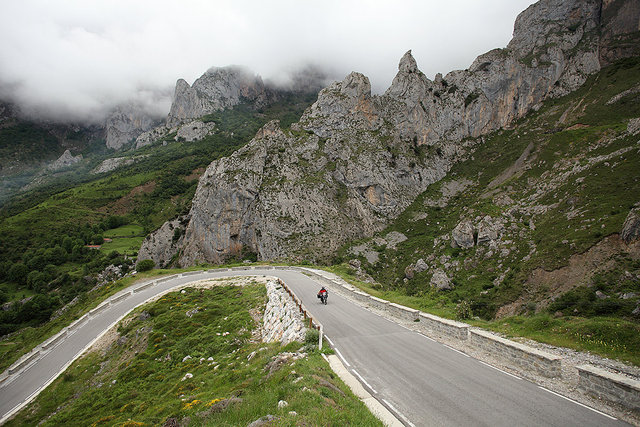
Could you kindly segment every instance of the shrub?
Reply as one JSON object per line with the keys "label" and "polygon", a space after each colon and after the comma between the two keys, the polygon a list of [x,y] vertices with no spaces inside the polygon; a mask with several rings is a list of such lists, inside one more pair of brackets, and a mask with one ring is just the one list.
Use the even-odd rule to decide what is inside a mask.
{"label": "shrub", "polygon": [[141,272],[148,271],[154,268],[155,267],[155,263],[154,261],[149,259],[145,259],[137,263],[137,270]]}
{"label": "shrub", "polygon": [[462,301],[456,305],[455,315],[457,320],[460,320],[469,319],[473,316],[471,304],[466,300]]}
{"label": "shrub", "polygon": [[309,329],[306,331],[305,338],[305,342],[306,344],[315,345],[318,343],[319,339],[319,331],[315,329]]}

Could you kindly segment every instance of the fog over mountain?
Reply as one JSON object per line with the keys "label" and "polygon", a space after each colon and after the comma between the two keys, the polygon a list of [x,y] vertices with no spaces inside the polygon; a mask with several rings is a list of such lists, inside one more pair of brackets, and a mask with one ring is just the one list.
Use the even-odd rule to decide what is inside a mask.
{"label": "fog over mountain", "polygon": [[245,0],[233,1],[104,0],[92,1],[72,0],[53,2],[42,0],[4,1],[0,3],[0,98],[17,102],[25,113],[57,121],[101,121],[114,106],[127,103],[142,105],[148,113],[161,117],[168,112],[175,82],[179,77],[191,82],[211,66],[244,65],[269,80],[283,84],[290,83],[289,73],[312,65],[333,79],[340,79],[355,69],[370,77],[374,93],[387,89],[396,71],[397,60],[410,48],[426,74],[431,77],[437,73],[466,68],[477,55],[490,49],[505,46],[511,36],[514,19],[533,0],[459,0],[443,1],[405,0],[394,2],[356,0],[352,1],[300,2],[285,0],[262,2]]}

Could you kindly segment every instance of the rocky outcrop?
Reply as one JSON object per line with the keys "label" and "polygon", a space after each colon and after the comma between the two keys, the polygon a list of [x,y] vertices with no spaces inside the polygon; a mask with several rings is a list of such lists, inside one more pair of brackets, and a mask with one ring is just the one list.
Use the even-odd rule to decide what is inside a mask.
{"label": "rocky outcrop", "polygon": [[191,122],[186,125],[181,126],[177,131],[175,139],[179,141],[191,142],[203,139],[207,136],[213,134],[216,127],[215,123],[211,122],[206,123],[198,120],[194,120],[196,121]]}
{"label": "rocky outcrop", "polygon": [[95,168],[90,172],[93,174],[98,174],[110,172],[116,169],[121,167],[130,165],[134,163],[145,156],[137,156],[133,157],[119,157],[106,159],[103,161]]}
{"label": "rocky outcrop", "polygon": [[68,148],[58,159],[49,165],[47,169],[51,171],[57,171],[64,168],[72,166],[78,163],[83,160],[82,154],[78,154],[77,156],[73,156]]}
{"label": "rocky outcrop", "polygon": [[165,265],[177,252],[184,239],[183,232],[183,223],[187,219],[175,219],[164,224],[154,233],[146,237],[138,253],[137,262],[147,259],[153,260],[158,267]]}
{"label": "rocky outcrop", "polygon": [[[477,136],[509,125],[548,98],[566,94],[580,86],[588,76],[600,69],[599,55],[600,31],[603,26],[600,0],[541,0],[520,14],[515,24],[513,39],[505,49],[496,49],[478,57],[468,69],[450,72],[431,81],[420,70],[410,50],[401,58],[397,74],[388,90],[381,96],[372,95],[368,77],[355,72],[323,89],[317,100],[286,133],[275,123],[267,124],[250,143],[230,157],[213,162],[201,178],[193,202],[180,259],[180,264],[187,265],[202,261],[219,262],[245,251],[255,252],[263,260],[283,258],[326,258],[347,241],[373,235],[401,213],[427,186],[445,176],[452,163],[464,158],[468,147],[462,139]],[[207,90],[235,100],[232,80],[216,76],[224,69],[216,69],[191,86],[179,81],[171,117],[176,122],[215,107],[203,106],[200,94]],[[499,223],[477,223],[478,244],[490,244],[500,237]],[[473,234],[468,228],[458,230],[453,243],[461,248],[475,245]],[[259,82],[245,78],[245,96],[260,100],[263,93]]]}
{"label": "rocky outcrop", "polygon": [[602,33],[599,54],[599,59],[602,66],[607,65],[614,62],[619,59],[634,56],[640,55],[640,2],[635,1],[617,0],[603,0],[601,14],[602,18]]}
{"label": "rocky outcrop", "polygon": [[267,105],[275,95],[270,89],[265,86],[261,78],[240,67],[231,66],[220,68],[212,68],[194,82],[191,87],[183,78],[177,81],[172,105],[166,122],[168,127],[173,127],[183,122],[199,118],[207,114],[237,105],[243,102],[248,102],[258,107]]}
{"label": "rocky outcrop", "polygon": [[436,269],[430,281],[431,286],[432,286],[439,290],[448,290],[453,289],[453,285],[450,278],[447,275],[442,269]]}
{"label": "rocky outcrop", "polygon": [[625,220],[621,233],[621,237],[626,243],[630,243],[639,239],[640,239],[640,208],[636,207],[630,211]]}
{"label": "rocky outcrop", "polygon": [[121,149],[124,145],[136,139],[142,133],[152,128],[157,123],[140,108],[133,106],[124,106],[116,109],[107,119],[105,125],[106,143],[107,147],[117,150]]}
{"label": "rocky outcrop", "polygon": [[[317,104],[303,115],[301,122],[290,132],[284,133],[275,121],[267,124],[249,144],[231,156],[212,163],[201,178],[194,199],[180,259],[181,264],[188,265],[199,261],[220,262],[243,251],[256,252],[261,259],[319,257],[328,256],[348,239],[370,235],[384,227],[387,220],[398,215],[419,192],[444,175],[448,167],[448,158],[416,159],[412,146],[393,138],[388,129],[372,124],[359,101],[366,101],[368,79],[353,75],[322,91]],[[323,110],[341,110],[352,119],[346,124],[342,121],[322,121]],[[306,123],[317,130],[305,129]]]}
{"label": "rocky outcrop", "polygon": [[489,216],[475,218],[475,223],[470,220],[463,220],[451,231],[451,247],[465,249],[469,249],[477,245],[488,245],[492,246],[501,236],[504,231],[504,227],[503,220],[499,218],[493,218]]}
{"label": "rocky outcrop", "polygon": [[462,221],[453,229],[452,233],[452,237],[451,246],[454,248],[458,248],[467,249],[471,248],[475,245],[475,241],[474,237],[475,229],[473,225],[470,221]]}

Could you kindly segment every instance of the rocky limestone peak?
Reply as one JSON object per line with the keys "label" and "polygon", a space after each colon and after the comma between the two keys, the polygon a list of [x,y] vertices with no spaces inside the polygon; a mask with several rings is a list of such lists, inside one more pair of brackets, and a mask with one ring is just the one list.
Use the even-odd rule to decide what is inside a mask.
{"label": "rocky limestone peak", "polygon": [[318,135],[324,137],[330,135],[333,130],[338,130],[350,127],[371,129],[378,126],[378,119],[371,94],[371,87],[369,79],[361,73],[352,72],[340,82],[335,82],[319,92],[317,101],[303,114],[300,121],[305,129],[312,131]]}
{"label": "rocky limestone peak", "polygon": [[167,120],[167,126],[172,127],[217,111],[232,107],[243,102],[249,102],[258,107],[266,106],[275,95],[265,85],[260,76],[254,74],[239,66],[230,66],[226,67],[214,67],[209,69],[190,86],[183,78],[177,81],[172,105]]}
{"label": "rocky limestone peak", "polygon": [[419,71],[417,65],[417,63],[412,54],[412,50],[408,50],[402,57],[399,63],[399,72],[404,73],[414,73]]}
{"label": "rocky limestone peak", "polygon": [[568,48],[570,44],[575,44],[587,32],[594,30],[598,25],[602,0],[540,0],[519,14],[515,22],[513,36],[507,47],[511,50],[515,51],[518,57],[524,57],[537,50],[546,50],[552,44],[556,44],[558,48],[563,49]]}
{"label": "rocky limestone peak", "polygon": [[415,104],[418,100],[424,96],[428,89],[432,86],[432,82],[418,69],[417,63],[409,50],[404,54],[399,63],[399,70],[390,86],[385,93],[385,96],[402,100],[411,104]]}
{"label": "rocky limestone peak", "polygon": [[105,124],[106,140],[107,147],[119,150],[126,144],[131,141],[136,139],[139,135],[151,129],[156,123],[141,107],[134,105],[118,106],[107,119]]}
{"label": "rocky limestone peak", "polygon": [[341,85],[340,92],[343,94],[355,99],[365,99],[371,97],[371,87],[369,79],[361,73],[353,72],[346,76]]}

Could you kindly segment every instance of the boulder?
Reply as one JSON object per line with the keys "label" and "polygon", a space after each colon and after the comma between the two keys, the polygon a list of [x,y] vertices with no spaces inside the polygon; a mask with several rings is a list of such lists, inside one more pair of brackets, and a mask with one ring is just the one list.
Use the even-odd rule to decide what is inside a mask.
{"label": "boulder", "polygon": [[468,249],[474,247],[474,232],[475,230],[473,224],[469,221],[462,221],[455,227],[451,234],[452,234],[451,246],[454,248]]}
{"label": "boulder", "polygon": [[480,222],[477,227],[478,232],[477,239],[477,244],[480,245],[487,244],[498,239],[504,230],[503,226],[500,222],[495,220],[488,216],[485,216]]}
{"label": "boulder", "polygon": [[429,268],[425,261],[422,259],[418,259],[415,264],[414,266],[414,270],[416,273],[420,273],[425,271]]}
{"label": "boulder", "polygon": [[405,278],[410,280],[413,279],[414,275],[414,269],[412,265],[408,265],[405,269]]}
{"label": "boulder", "polygon": [[453,289],[453,285],[450,278],[447,275],[442,269],[436,269],[432,277],[430,282],[431,286],[435,287],[439,290],[448,290]]}

